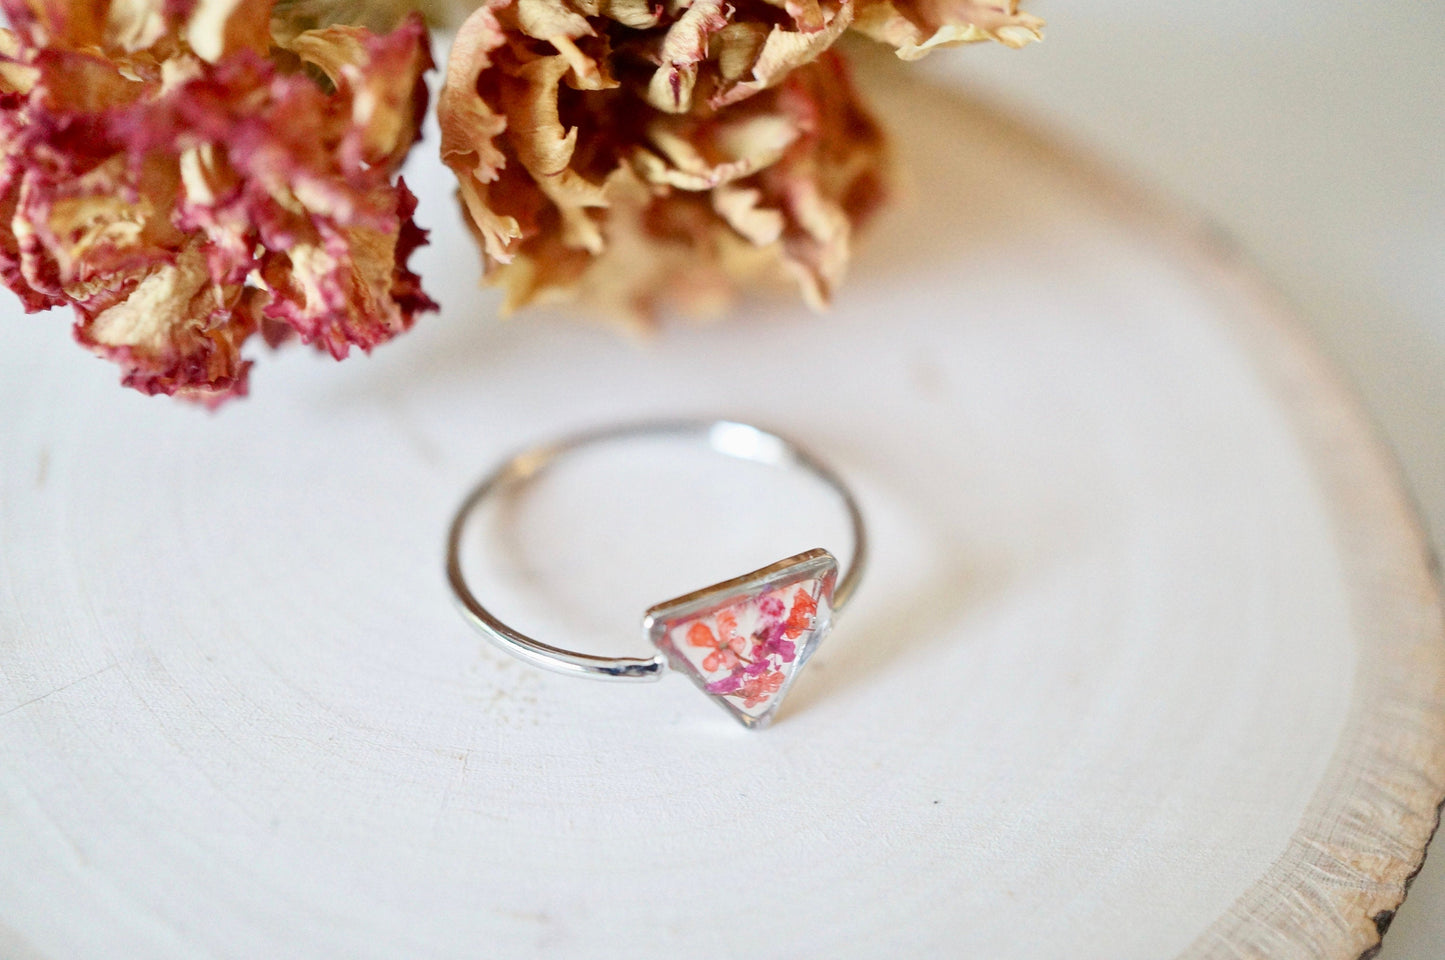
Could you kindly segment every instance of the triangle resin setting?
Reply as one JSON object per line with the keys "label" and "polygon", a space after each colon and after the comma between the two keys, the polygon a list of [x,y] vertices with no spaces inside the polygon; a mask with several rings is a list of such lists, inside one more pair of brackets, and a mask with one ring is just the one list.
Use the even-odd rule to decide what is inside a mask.
{"label": "triangle resin setting", "polygon": [[771,720],[801,668],[831,625],[831,604],[839,566],[835,558],[823,549],[802,553],[756,571],[652,607],[645,615],[644,628],[653,644],[666,655],[672,668],[684,673],[748,728],[763,728]]}

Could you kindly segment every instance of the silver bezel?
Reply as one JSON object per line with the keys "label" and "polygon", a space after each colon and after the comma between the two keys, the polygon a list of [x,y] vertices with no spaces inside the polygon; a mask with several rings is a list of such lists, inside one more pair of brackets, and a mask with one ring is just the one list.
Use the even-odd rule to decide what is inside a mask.
{"label": "silver bezel", "polygon": [[809,579],[823,579],[824,596],[830,605],[839,567],[837,559],[826,549],[816,548],[784,559],[759,569],[654,605],[644,613],[643,629],[654,646],[659,646],[663,622],[706,615],[731,603],[744,594],[755,593]]}
{"label": "silver bezel", "polygon": [[[831,627],[832,606],[839,568],[838,560],[826,550],[820,548],[803,552],[756,570],[655,605],[647,610],[643,618],[644,633],[674,671],[685,674],[697,686],[748,728],[761,728],[767,726],[801,669]],[[801,648],[797,663],[767,709],[757,716],[752,716],[735,705],[727,695],[711,692],[668,636],[668,624],[708,616],[727,607],[770,590],[810,580],[820,580],[819,595],[820,616]]]}

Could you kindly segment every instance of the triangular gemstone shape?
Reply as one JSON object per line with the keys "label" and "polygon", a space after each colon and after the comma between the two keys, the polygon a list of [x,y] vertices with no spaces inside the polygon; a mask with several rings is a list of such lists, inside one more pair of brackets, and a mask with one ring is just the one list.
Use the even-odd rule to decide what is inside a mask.
{"label": "triangular gemstone shape", "polygon": [[672,668],[684,673],[748,728],[763,728],[770,722],[797,675],[831,625],[831,605],[838,572],[838,561],[825,550],[816,549],[785,559],[761,569],[654,606],[645,615],[644,628],[653,644],[666,655]]}

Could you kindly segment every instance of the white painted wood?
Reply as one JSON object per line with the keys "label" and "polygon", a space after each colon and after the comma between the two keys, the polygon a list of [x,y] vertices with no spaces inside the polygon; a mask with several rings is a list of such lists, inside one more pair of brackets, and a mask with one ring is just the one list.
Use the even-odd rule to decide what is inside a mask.
{"label": "white painted wood", "polygon": [[[438,164],[421,157],[413,172],[436,243],[420,259],[447,311],[373,357],[337,366],[300,352],[261,359],[251,399],[214,416],[119,392],[109,368],[65,344],[63,318],[5,316],[0,327],[0,873],[0,955],[19,958],[968,956],[973,957],[1359,957],[1424,849],[1445,784],[1445,647],[1427,551],[1394,472],[1348,394],[1250,272],[1087,167],[993,116],[895,73],[872,76],[911,173],[912,201],[880,226],[835,312],[813,319],[784,304],[753,304],[741,323],[674,330],[642,347],[556,316],[494,321]],[[444,524],[468,483],[505,452],[560,430],[636,415],[744,415],[809,438],[856,481],[877,537],[873,572],[770,731],[746,733],[678,677],[653,687],[592,684],[535,672],[488,649],[452,611],[439,567]],[[785,479],[653,453],[584,462],[521,506],[512,528],[527,566],[496,578],[512,610],[627,647],[642,607],[800,537],[837,535],[823,504]],[[720,546],[703,552],[635,530],[667,519]]]}

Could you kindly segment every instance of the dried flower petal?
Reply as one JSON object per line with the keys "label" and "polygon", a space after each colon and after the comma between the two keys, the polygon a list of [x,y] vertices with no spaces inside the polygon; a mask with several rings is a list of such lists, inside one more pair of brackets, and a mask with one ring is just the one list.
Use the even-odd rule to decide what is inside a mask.
{"label": "dried flower petal", "polygon": [[76,339],[124,367],[123,382],[147,393],[177,394],[211,402],[245,391],[248,368],[241,347],[257,331],[274,343],[293,335],[343,358],[352,346],[368,349],[409,326],[418,312],[432,308],[406,261],[425,236],[412,221],[416,201],[395,174],[416,139],[427,99],[421,76],[431,65],[424,28],[414,16],[385,34],[346,24],[298,30],[279,20],[273,35],[270,2],[251,0],[118,0],[84,3],[67,0],[0,0],[16,32],[0,32],[0,218],[0,277],[32,311],[67,303],[76,308]]}
{"label": "dried flower petal", "polygon": [[1039,18],[1019,11],[1017,0],[859,0],[854,29],[871,38],[894,47],[900,59],[918,60],[937,47],[992,40],[1016,48],[1041,39],[1044,22]]}
{"label": "dried flower petal", "polygon": [[[576,299],[624,319],[645,320],[665,302],[689,312],[708,312],[726,303],[735,284],[792,275],[811,303],[824,303],[845,269],[852,231],[880,204],[886,157],[881,130],[862,107],[842,59],[823,50],[851,19],[851,5],[791,3],[781,24],[776,8],[696,0],[690,5],[660,5],[645,19],[636,7],[588,7],[563,0],[489,0],[466,21],[456,39],[439,104],[443,159],[458,174],[462,204],[482,245],[489,280],[505,287],[508,310],[539,300]],[[611,17],[621,11],[644,27],[636,30]]]}

